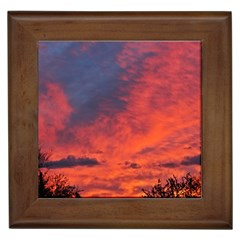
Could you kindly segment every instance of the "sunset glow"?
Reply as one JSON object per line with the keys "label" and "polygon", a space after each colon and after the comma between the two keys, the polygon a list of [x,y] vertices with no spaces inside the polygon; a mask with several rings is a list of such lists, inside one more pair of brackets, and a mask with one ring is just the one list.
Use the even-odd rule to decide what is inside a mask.
{"label": "sunset glow", "polygon": [[189,172],[198,178],[201,174],[201,42],[197,41],[119,42],[67,42],[41,41],[39,45],[39,144],[44,151],[50,152],[51,156],[45,167],[52,173],[62,173],[75,185],[84,190],[81,194],[85,197],[142,197],[141,189],[153,186],[159,178],[164,180],[174,175],[179,178]]}

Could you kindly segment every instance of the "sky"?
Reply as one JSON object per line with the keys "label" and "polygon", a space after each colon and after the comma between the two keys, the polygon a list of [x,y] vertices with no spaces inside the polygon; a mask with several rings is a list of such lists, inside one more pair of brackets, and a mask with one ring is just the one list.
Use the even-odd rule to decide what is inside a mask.
{"label": "sky", "polygon": [[45,166],[51,173],[63,173],[75,185],[84,191],[80,193],[84,197],[139,197],[143,195],[141,189],[148,189],[156,183],[159,178],[163,180],[174,175],[180,178],[189,172],[196,177],[201,176],[201,41],[171,41],[101,42],[87,41],[83,42],[53,41],[40,41],[39,47],[39,144],[43,151],[50,152],[51,156]]}

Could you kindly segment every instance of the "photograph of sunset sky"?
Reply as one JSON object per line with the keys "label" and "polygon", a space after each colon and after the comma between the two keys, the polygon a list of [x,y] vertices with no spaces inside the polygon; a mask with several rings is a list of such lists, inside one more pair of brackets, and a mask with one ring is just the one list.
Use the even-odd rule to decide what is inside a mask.
{"label": "photograph of sunset sky", "polygon": [[39,198],[157,198],[200,198],[202,182],[201,173],[201,41],[39,41],[38,56],[39,86],[38,134],[39,150],[38,162],[39,168],[38,172]]}

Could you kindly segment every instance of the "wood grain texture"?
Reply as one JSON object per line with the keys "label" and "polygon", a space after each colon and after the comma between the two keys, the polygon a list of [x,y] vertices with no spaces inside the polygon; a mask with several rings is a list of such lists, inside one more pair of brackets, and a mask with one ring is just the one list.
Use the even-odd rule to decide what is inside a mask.
{"label": "wood grain texture", "polygon": [[[9,68],[9,172],[10,194],[10,227],[15,228],[195,228],[232,229],[232,157],[231,96],[231,13],[227,12],[127,12],[30,12],[8,12]],[[203,182],[203,197],[199,199],[113,199],[109,198],[75,199],[38,199],[37,188],[38,125],[37,121],[38,111],[38,73],[37,56],[38,44],[39,40],[202,40],[202,160]]]}

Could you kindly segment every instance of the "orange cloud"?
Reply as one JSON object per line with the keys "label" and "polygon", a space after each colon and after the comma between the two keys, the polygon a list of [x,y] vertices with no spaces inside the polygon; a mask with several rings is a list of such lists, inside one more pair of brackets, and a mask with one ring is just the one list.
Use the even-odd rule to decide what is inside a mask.
{"label": "orange cloud", "polygon": [[61,136],[58,135],[58,132],[65,130],[65,125],[70,115],[73,111],[68,102],[68,100],[61,86],[55,83],[55,84],[51,83],[47,83],[45,87],[46,87],[46,92],[41,94],[39,98],[39,119],[38,123],[39,133],[39,141],[42,146],[46,149],[55,149],[58,140]]}

